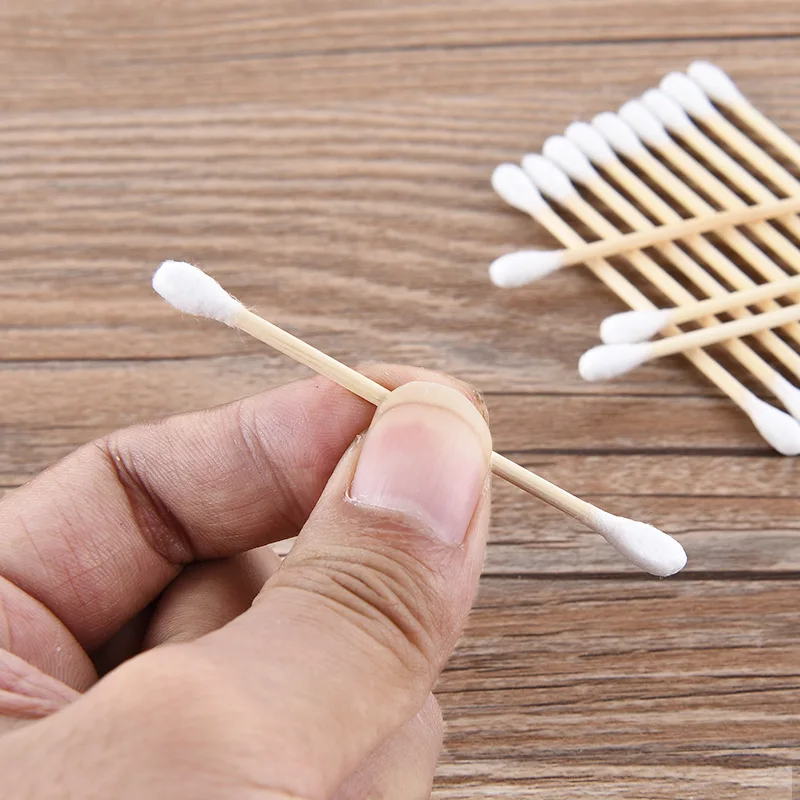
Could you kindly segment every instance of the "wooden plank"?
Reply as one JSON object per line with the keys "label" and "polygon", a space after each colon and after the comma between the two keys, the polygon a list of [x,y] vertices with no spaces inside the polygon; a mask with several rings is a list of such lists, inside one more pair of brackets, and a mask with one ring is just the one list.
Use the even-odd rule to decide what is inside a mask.
{"label": "wooden plank", "polygon": [[[234,8],[210,0],[200,3],[108,3],[102,15],[89,0],[64,4],[51,0],[3,9],[0,32],[0,67],[6,78],[1,96],[5,107],[49,109],[74,105],[129,107],[252,102],[290,103],[338,99],[430,94],[447,87],[450,97],[463,92],[501,95],[538,85],[556,95],[575,81],[575,52],[580,52],[579,88],[588,90],[592,83],[608,86],[632,74],[641,77],[643,64],[676,64],[688,54],[732,57],[725,36],[737,37],[736,62],[746,64],[749,45],[764,45],[763,37],[797,35],[800,27],[792,0],[773,0],[769,15],[745,0],[720,0],[703,4],[662,0],[648,4],[648,14],[633,13],[625,0],[574,0],[565,4],[504,2],[490,7],[473,0],[465,4],[416,2],[397,5],[362,2],[352,7],[274,4],[267,9],[257,2],[238,2]],[[517,75],[509,81],[497,82],[497,63]],[[774,63],[779,63],[782,42],[767,43]],[[572,93],[572,113],[578,96],[592,98],[591,90]],[[616,70],[600,70],[597,62],[616,63]],[[63,59],[65,45],[73,58]]]}
{"label": "wooden plank", "polygon": [[449,726],[438,798],[547,796],[553,800],[596,797],[766,797],[790,800],[788,764],[798,764],[798,715],[791,701],[800,685],[795,619],[796,589],[793,581],[610,581],[510,580],[485,580],[466,635],[442,679],[438,693]]}
{"label": "wooden plank", "polygon": [[[437,47],[303,51],[274,57],[262,49],[247,55],[234,41],[215,54],[212,46],[199,41],[181,52],[181,38],[141,37],[145,52],[137,52],[132,39],[123,48],[113,36],[90,38],[66,70],[58,57],[58,49],[29,46],[23,24],[9,27],[6,37],[14,41],[0,52],[0,64],[7,79],[0,87],[0,98],[8,111],[52,111],[56,109],[161,109],[205,106],[208,110],[245,103],[285,110],[309,105],[323,113],[343,102],[370,103],[394,113],[419,111],[419,105],[436,105],[442,117],[457,115],[478,97],[495,112],[484,117],[485,128],[502,127],[505,119],[524,119],[533,133],[554,113],[564,122],[619,102],[620,87],[633,84],[645,88],[656,76],[701,57],[716,60],[734,71],[748,91],[760,88],[768,107],[786,108],[796,116],[791,102],[797,95],[794,41],[798,25],[795,14],[784,38],[741,36],[733,54],[729,42],[713,36],[713,27],[707,26],[707,34],[688,40],[635,39],[623,46],[605,42],[486,45],[447,48]],[[598,17],[577,18],[578,25],[596,24]],[[98,47],[85,47],[91,39]]]}
{"label": "wooden plank", "polygon": [[443,48],[493,44],[613,41],[615,45],[630,39],[697,38],[700,29],[706,38],[783,36],[800,32],[795,6],[788,0],[771,0],[771,14],[764,14],[744,0],[712,0],[701,7],[687,0],[656,0],[648,4],[647,14],[630,14],[630,3],[620,0],[570,0],[556,4],[542,0],[525,3],[501,0],[490,7],[476,0],[460,2],[409,0],[400,3],[360,0],[346,4],[271,2],[268,6],[249,0],[221,3],[210,0],[131,4],[118,0],[106,3],[106,13],[99,15],[90,0],[73,0],[66,7],[57,0],[41,0],[34,4],[2,7],[0,18],[7,35],[3,47],[59,49],[65,33],[91,53],[114,53],[119,47],[135,52],[140,59],[154,60],[168,46],[178,61],[223,57],[236,50],[242,57],[284,57],[310,51],[335,52],[421,48]]}
{"label": "wooden plank", "polygon": [[[518,798],[545,797],[549,800],[675,800],[676,796],[684,798],[723,798],[727,800],[752,800],[757,797],[772,800],[792,800],[793,777],[796,773],[791,766],[756,768],[745,766],[739,768],[709,767],[701,764],[660,766],[609,767],[599,763],[586,767],[563,767],[558,764],[548,764],[546,770],[522,758],[514,761],[502,760],[490,762],[443,764],[439,771],[440,780],[433,795],[434,800],[471,800],[475,798]],[[723,757],[735,754],[719,753]]]}
{"label": "wooden plank", "polygon": [[[308,268],[299,273],[287,264],[275,269],[228,267],[227,256],[199,260],[247,303],[278,324],[348,363],[395,362],[448,370],[489,393],[504,392],[664,395],[669,394],[717,395],[717,391],[679,357],[660,360],[608,384],[588,385],[579,379],[576,365],[581,353],[597,343],[597,328],[605,315],[621,310],[621,305],[588,275],[578,274],[559,276],[533,292],[507,293],[487,286],[486,268],[491,256],[461,279],[454,268],[446,281],[432,287],[426,276],[432,268],[424,264],[404,268],[402,253],[392,259],[399,271],[387,271],[388,280],[351,265],[329,270]],[[82,276],[56,284],[51,277],[58,265],[49,263],[46,272],[20,267],[13,279],[14,287],[0,296],[0,342],[7,362],[197,359],[196,363],[218,356],[242,355],[241,363],[227,357],[219,360],[219,370],[239,371],[267,358],[273,370],[283,366],[266,348],[220,326],[183,319],[160,301],[149,288],[150,274],[159,257],[173,254],[177,248],[167,245],[141,260],[134,270],[124,272],[99,265],[81,267]],[[580,308],[591,296],[591,312]],[[736,374],[746,380],[744,373],[731,363]]]}

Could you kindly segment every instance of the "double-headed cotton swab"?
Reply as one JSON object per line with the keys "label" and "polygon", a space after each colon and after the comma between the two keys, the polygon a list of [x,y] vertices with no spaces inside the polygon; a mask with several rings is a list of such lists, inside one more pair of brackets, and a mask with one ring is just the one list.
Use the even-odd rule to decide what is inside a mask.
{"label": "double-headed cotton swab", "polygon": [[689,67],[688,74],[714,101],[736,114],[744,123],[786,155],[793,163],[800,163],[800,145],[753,105],[749,101],[729,76],[719,67],[707,61],[695,61]]}
{"label": "double-headed cotton swab", "polygon": [[[389,390],[248,310],[208,275],[192,265],[181,262],[167,261],[153,275],[153,289],[171,305],[184,313],[207,317],[243,331],[332,380],[376,406],[390,394]],[[491,459],[492,472],[562,511],[601,535],[620,553],[642,569],[662,577],[676,573],[684,567],[687,558],[680,544],[671,537],[652,526],[608,513],[571,494],[493,451]]]}
{"label": "double-headed cotton swab", "polygon": [[[628,159],[649,178],[694,215],[709,213],[714,210],[705,200],[650,153],[636,134],[642,135],[646,142],[657,149],[661,149],[677,162],[688,157],[670,138],[666,130],[641,102],[633,101],[623,108],[637,131],[619,116],[608,111],[593,118],[592,128],[598,131],[616,151]],[[628,191],[661,219],[672,219],[676,213],[637,176],[618,160],[603,162],[603,168]],[[704,237],[697,237],[689,240],[691,247],[715,272],[736,289],[752,288],[759,285]],[[758,339],[796,375],[800,377],[800,357],[791,347],[772,332],[758,334]],[[755,249],[757,253],[766,259],[765,255],[738,231],[721,232],[722,240],[747,258],[750,249]],[[758,307],[763,311],[775,310],[781,307],[773,301],[762,301]],[[712,296],[726,290],[712,290],[711,284],[702,286]]]}
{"label": "double-headed cotton swab", "polygon": [[[665,127],[651,111],[656,95],[652,91],[649,95],[650,109],[640,101],[630,101],[622,106],[619,113],[620,117],[633,128],[646,144],[652,147],[716,201],[727,207],[741,205],[743,201],[707,169],[678,145],[669,135]],[[682,181],[649,153],[637,153],[633,161],[657,181],[680,202],[693,210],[697,208],[712,208]],[[765,252],[739,231],[730,229],[721,234],[721,238],[738,253],[768,281],[781,280],[789,276]],[[761,222],[752,227],[753,232],[777,251],[791,245],[772,227]],[[668,103],[688,120],[678,105],[662,94],[658,107],[664,116]],[[800,325],[792,324],[784,329],[795,341],[800,342]],[[738,288],[744,288],[741,283],[730,280]],[[749,285],[757,285],[750,278]]]}
{"label": "double-headed cotton swab", "polygon": [[654,226],[636,232],[598,241],[575,248],[555,250],[528,250],[501,256],[490,267],[490,276],[495,285],[506,288],[517,287],[539,279],[557,270],[600,258],[607,258],[712,231],[739,226],[800,211],[800,196],[772,202],[680,221],[658,227]]}
{"label": "double-headed cotton swab", "polygon": [[601,323],[600,330],[601,339],[606,344],[630,344],[644,341],[654,336],[669,325],[678,325],[705,317],[757,304],[762,300],[780,297],[800,290],[800,274],[790,278],[727,294],[723,294],[691,304],[651,311],[628,311],[609,316]]}
{"label": "double-headed cotton swab", "polygon": [[[597,121],[612,129],[613,138],[622,138],[622,153],[635,158],[637,149],[663,169],[649,154],[633,132],[621,119],[611,114],[598,117],[595,126],[575,122],[567,128],[567,138],[597,165],[601,167],[660,221],[669,223],[678,217],[677,213],[624,164],[611,149],[598,128]],[[768,388],[796,418],[800,418],[800,391],[745,343],[738,340],[730,340],[723,345]],[[581,163],[582,156],[567,152],[567,148],[563,145],[549,150],[564,163],[612,209],[634,227],[652,224],[592,169]],[[671,244],[661,246],[661,251],[691,280],[709,296],[728,299],[729,291],[683,251]],[[686,239],[686,244],[735,286],[757,286],[705,238],[697,236]],[[772,331],[762,331],[756,334],[759,341],[778,358],[796,375],[800,376],[800,356]],[[665,315],[658,311],[631,312],[619,324],[632,330],[637,338],[649,338],[653,326],[660,328]],[[656,284],[680,307],[700,307],[701,303],[692,299],[684,290],[669,282]],[[601,329],[601,336],[614,336],[616,322],[616,317]],[[717,320],[699,314],[683,320],[700,318],[703,325],[719,324]],[[747,317],[751,312],[742,308],[730,311],[734,317]],[[781,309],[777,303],[762,303],[764,310]],[[664,271],[657,265],[648,265],[650,273]],[[713,306],[702,305],[709,315],[716,313]]]}
{"label": "double-headed cotton swab", "polygon": [[788,321],[800,319],[800,303],[780,310],[744,318],[712,327],[705,328],[651,342],[632,344],[606,344],[595,347],[584,353],[579,362],[579,372],[586,381],[607,380],[624,374],[646,362],[694,348],[704,347],[738,337],[749,335],[764,329],[776,327]]}
{"label": "double-headed cotton swab", "polygon": [[[674,81],[661,82],[672,90],[671,95],[662,90],[650,89],[642,95],[642,102],[672,134],[680,137],[704,159],[721,172],[731,184],[738,186],[758,202],[770,202],[776,200],[776,196],[694,124],[686,110],[677,100],[678,87],[689,86],[703,97],[707,105],[714,109],[697,86],[685,75],[673,74]],[[698,179],[700,185],[725,208],[729,210],[747,207],[744,201],[726,185],[714,176],[694,158],[684,159],[684,163],[690,171],[690,177]],[[786,237],[775,228],[763,222],[755,222],[748,226],[768,247],[796,269],[800,266],[800,250]],[[796,215],[790,214],[777,220],[790,229],[798,228]]]}
{"label": "double-headed cotton swab", "polygon": [[[603,238],[618,235],[618,229],[613,225],[581,196],[566,176],[551,160],[539,155],[528,155],[523,160],[523,167],[528,170],[536,185],[547,195],[553,197]],[[629,224],[636,226],[651,225],[647,219],[612,187],[603,181],[581,153],[574,154],[576,147],[562,137],[552,137],[546,142],[544,150],[564,164],[572,167],[575,174]],[[780,375],[743,342],[731,339],[725,346],[754,373],[784,404],[794,414],[800,417],[800,392]],[[675,303],[696,302],[696,298],[645,253],[638,251],[628,255],[630,263]],[[708,277],[684,252],[672,245],[666,245],[663,251],[690,276],[697,280],[696,272]],[[703,321],[707,324],[719,324],[714,319]]]}
{"label": "double-headed cotton swab", "polygon": [[[715,108],[700,86],[688,76],[677,72],[673,72],[664,77],[660,83],[660,89],[683,107],[690,115],[699,120],[732,149],[788,194],[796,195],[800,190],[800,182],[764,150],[732,124]],[[764,196],[775,196],[729,156],[725,163],[736,165],[735,180],[750,194],[749,186]],[[800,219],[790,216],[782,221],[795,236],[800,236]]]}
{"label": "double-headed cotton swab", "polygon": [[[650,229],[653,224],[619,192],[602,177],[573,141],[563,136],[553,136],[545,142],[543,153],[576,181],[594,193],[613,211],[636,230]],[[731,339],[724,346],[778,397],[796,418],[800,416],[800,391],[783,378],[779,373],[745,343]],[[638,269],[676,304],[697,303],[696,299],[663,268],[640,252],[629,255],[629,259]],[[692,281],[710,295],[722,293],[726,290],[682,250],[671,242],[657,246],[659,250]],[[616,229],[573,192],[569,196],[569,202],[578,207],[570,209],[604,235],[611,236]],[[790,363],[799,364],[800,358],[784,343],[774,336],[779,345],[773,349],[779,355],[788,350]],[[720,322],[713,318],[701,319],[701,325],[716,325]],[[552,176],[552,170],[546,169],[543,177]],[[747,311],[738,313],[743,316],[749,316]],[[547,166],[539,163],[540,170]],[[540,157],[530,156],[533,161]]]}
{"label": "double-headed cotton swab", "polygon": [[[745,413],[762,436],[774,449],[785,455],[800,455],[800,426],[793,418],[758,398],[703,350],[684,351],[684,356]],[[583,241],[567,222],[562,219],[544,199],[525,173],[517,165],[501,164],[492,173],[492,185],[498,195],[514,208],[531,216],[567,247],[579,245]],[[605,260],[596,260],[587,265],[590,271],[634,310],[656,310],[656,306]],[[680,328],[670,328],[666,332],[670,334],[681,334]]]}

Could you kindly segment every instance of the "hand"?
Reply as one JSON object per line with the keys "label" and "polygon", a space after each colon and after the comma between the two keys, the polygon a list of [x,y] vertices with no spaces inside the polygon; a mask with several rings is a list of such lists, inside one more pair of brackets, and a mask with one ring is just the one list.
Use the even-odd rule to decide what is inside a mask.
{"label": "hand", "polygon": [[[219,408],[133,427],[86,446],[0,501],[0,774],[0,797],[39,800],[46,798],[337,800],[428,798],[442,737],[441,718],[431,690],[460,633],[472,601],[482,562],[489,515],[490,433],[467,388],[427,372],[386,368],[370,375],[388,387],[402,384],[378,410],[321,378],[298,382]],[[282,565],[267,544],[300,534]]]}

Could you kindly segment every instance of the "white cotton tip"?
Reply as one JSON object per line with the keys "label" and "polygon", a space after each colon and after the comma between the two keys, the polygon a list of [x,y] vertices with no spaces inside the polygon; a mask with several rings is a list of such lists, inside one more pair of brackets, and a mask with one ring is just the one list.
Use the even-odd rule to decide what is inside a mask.
{"label": "white cotton tip", "polygon": [[688,114],[676,101],[662,91],[655,89],[651,89],[644,93],[641,99],[643,103],[667,129],[679,135],[691,131],[695,126]]}
{"label": "white cotton tip", "polygon": [[669,323],[670,315],[669,310],[639,310],[619,313],[610,316],[603,320],[600,327],[600,337],[604,344],[609,345],[640,343],[648,340],[654,336]]}
{"label": "white cotton tip", "polygon": [[607,141],[599,131],[590,124],[583,122],[576,122],[569,125],[565,132],[565,137],[595,164],[602,166],[618,161],[618,158]]}
{"label": "white cotton tip", "polygon": [[640,100],[632,100],[625,103],[619,110],[619,117],[628,124],[645,143],[655,148],[659,148],[669,144],[671,140],[666,129],[647,107]]}
{"label": "white cotton tip", "polygon": [[753,396],[750,396],[745,406],[745,410],[756,428],[768,444],[784,456],[795,456],[800,454],[800,424],[788,414]]}
{"label": "white cotton tip", "polygon": [[492,174],[491,183],[494,190],[503,200],[511,206],[525,213],[533,215],[546,204],[540,193],[523,170],[515,164],[505,163],[496,167]]}
{"label": "white cotton tip", "polygon": [[153,289],[168,303],[183,313],[210,318],[231,325],[237,312],[244,308],[241,303],[224,290],[216,280],[198,268],[185,262],[165,261],[156,271],[152,280]]}
{"label": "white cotton tip", "polygon": [[719,67],[707,61],[694,61],[687,71],[690,77],[714,100],[723,105],[734,106],[741,104],[747,104],[747,99],[727,73]]}
{"label": "white cotton tip", "polygon": [[584,353],[579,360],[578,370],[581,377],[585,380],[591,382],[608,380],[625,374],[647,361],[650,349],[647,344],[620,344],[616,345],[600,345],[592,348]]}
{"label": "white cotton tip", "polygon": [[635,158],[647,151],[635,132],[619,115],[611,112],[603,112],[593,118],[592,125],[605,139],[617,153],[630,158]]}
{"label": "white cotton tip", "polygon": [[594,518],[592,528],[602,535],[610,545],[635,565],[655,576],[662,577],[673,575],[683,569],[687,562],[687,557],[683,548],[677,540],[651,525],[611,514],[598,509]]}
{"label": "white cotton tip", "polygon": [[558,202],[567,202],[578,192],[567,176],[550,160],[539,154],[528,154],[523,159],[522,164],[523,168],[538,189],[546,196],[550,197]]}
{"label": "white cotton tip", "polygon": [[545,142],[542,149],[542,154],[560,168],[573,180],[586,185],[599,178],[599,174],[584,153],[571,141],[564,136],[551,136]]}
{"label": "white cotton tip", "polygon": [[687,75],[677,72],[672,72],[665,76],[659,84],[660,89],[681,105],[691,115],[699,119],[703,119],[719,114],[701,87]]}
{"label": "white cotton tip", "polygon": [[516,288],[540,280],[563,266],[564,250],[541,251],[537,250],[526,250],[503,255],[493,261],[489,268],[490,279],[494,285],[503,288]]}
{"label": "white cotton tip", "polygon": [[800,420],[800,390],[789,381],[785,379],[782,375],[775,373],[772,382],[768,385],[771,390],[789,412],[796,420]]}

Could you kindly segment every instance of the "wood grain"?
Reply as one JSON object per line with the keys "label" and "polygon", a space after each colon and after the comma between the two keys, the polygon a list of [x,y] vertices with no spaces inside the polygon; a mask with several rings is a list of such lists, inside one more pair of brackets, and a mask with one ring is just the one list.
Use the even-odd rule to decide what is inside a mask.
{"label": "wood grain", "polygon": [[794,0],[658,0],[645,4],[621,0],[454,2],[189,0],[96,3],[92,0],[29,0],[0,5],[0,492],[8,491],[85,441],[140,420],[224,402],[306,374],[300,368],[224,328],[181,318],[154,298],[147,283],[154,267],[167,256],[199,262],[263,315],[350,364],[393,360],[449,371],[486,391],[496,448],[608,510],[657,522],[684,542],[691,560],[685,574],[661,583],[628,569],[601,540],[508,486],[496,486],[492,538],[476,610],[438,690],[449,726],[434,797],[451,800],[474,798],[763,798],[789,800],[798,750],[797,579],[800,575],[800,508],[796,462],[771,453],[741,414],[678,357],[654,363],[608,385],[588,386],[576,376],[577,357],[596,340],[600,319],[622,306],[581,269],[514,293],[490,289],[485,273],[490,259],[507,250],[554,242],[494,197],[487,179],[496,162],[517,159],[570,122],[619,105],[694,58],[710,58],[728,69],[759,106],[795,136],[800,136],[800,13]]}

